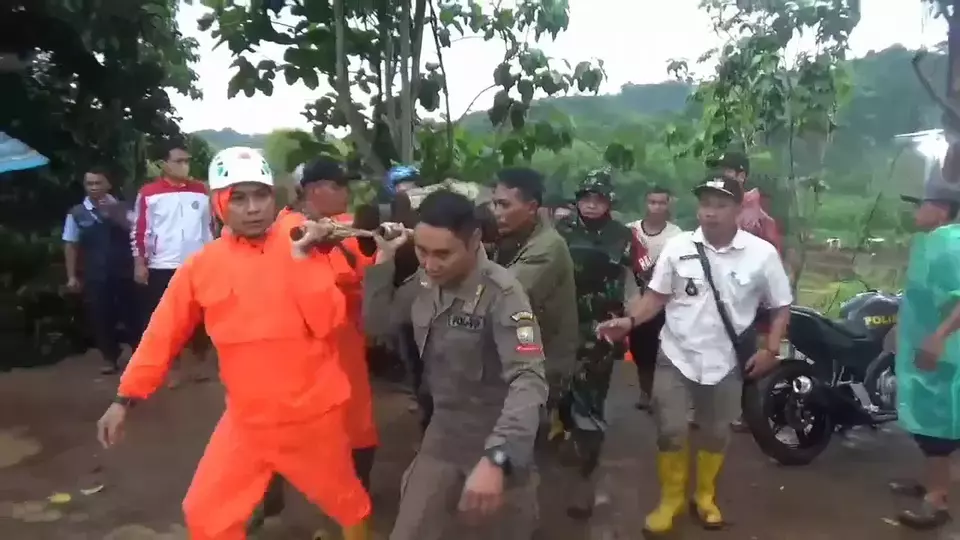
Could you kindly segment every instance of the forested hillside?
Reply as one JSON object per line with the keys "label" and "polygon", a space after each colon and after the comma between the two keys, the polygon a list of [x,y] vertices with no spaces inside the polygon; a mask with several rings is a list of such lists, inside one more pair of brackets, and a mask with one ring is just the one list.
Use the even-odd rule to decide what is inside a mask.
{"label": "forested hillside", "polygon": [[193,133],[207,141],[214,150],[219,150],[225,148],[236,146],[245,146],[255,148],[263,148],[267,134],[247,134],[239,133],[231,129],[216,130],[206,129],[197,131]]}
{"label": "forested hillside", "polygon": [[[899,226],[898,183],[904,180],[895,174],[910,167],[896,167],[892,174],[890,166],[900,147],[893,136],[938,125],[938,113],[910,69],[913,52],[898,45],[851,61],[845,67],[851,85],[838,114],[838,127],[825,151],[823,176],[831,195],[823,200],[816,227],[820,236],[861,236],[865,227],[877,234],[892,234]],[[619,92],[605,95],[560,97],[534,101],[529,120],[548,119],[575,126],[573,146],[558,153],[539,151],[532,162],[549,176],[551,191],[569,195],[580,171],[603,163],[603,149],[615,140],[633,149],[637,163],[631,170],[621,174],[621,211],[630,216],[638,210],[640,198],[648,186],[655,183],[676,187],[679,192],[698,180],[704,169],[699,162],[677,158],[665,142],[665,131],[671,126],[684,128],[701,113],[688,99],[693,89],[689,84],[672,81],[658,84],[624,85]],[[270,134],[243,134],[230,130],[196,132],[216,148],[238,145],[266,148]],[[763,178],[781,169],[776,150],[756,157],[754,166],[758,182],[775,191],[785,188],[773,178]],[[492,131],[485,111],[466,116],[461,127],[481,137]],[[798,174],[808,174],[819,168],[819,160],[804,155],[801,147],[796,158]],[[932,77],[942,77],[946,64],[940,56],[931,60]],[[689,201],[680,200],[681,220],[691,217]],[[778,211],[786,212],[784,202]]]}

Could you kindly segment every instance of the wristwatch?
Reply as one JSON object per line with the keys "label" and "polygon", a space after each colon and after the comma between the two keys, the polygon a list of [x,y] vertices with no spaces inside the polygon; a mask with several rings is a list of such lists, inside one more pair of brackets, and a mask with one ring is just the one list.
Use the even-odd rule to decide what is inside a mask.
{"label": "wristwatch", "polygon": [[505,475],[509,475],[512,469],[509,457],[502,447],[496,447],[487,449],[486,456],[493,464],[502,469]]}
{"label": "wristwatch", "polygon": [[127,408],[133,408],[137,404],[138,400],[129,397],[119,396],[120,395],[113,397],[112,403],[119,404]]}

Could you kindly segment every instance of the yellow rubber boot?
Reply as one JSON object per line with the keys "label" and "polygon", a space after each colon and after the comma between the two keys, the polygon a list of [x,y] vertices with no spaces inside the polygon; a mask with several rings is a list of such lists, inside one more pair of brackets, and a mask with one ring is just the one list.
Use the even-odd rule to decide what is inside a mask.
{"label": "yellow rubber boot", "polygon": [[555,408],[550,415],[550,430],[547,439],[549,442],[565,435],[565,427],[560,418],[560,413]]}
{"label": "yellow rubber boot", "polygon": [[655,534],[663,534],[669,532],[673,526],[674,519],[684,511],[686,504],[686,485],[688,476],[689,460],[689,454],[686,447],[680,451],[670,452],[659,452],[658,457],[658,474],[661,486],[660,502],[657,508],[646,517],[645,524],[645,531]]}
{"label": "yellow rubber boot", "polygon": [[350,527],[346,527],[342,529],[343,540],[371,540],[370,523],[368,519],[356,525]]}
{"label": "yellow rubber boot", "polygon": [[704,528],[715,529],[723,527],[724,520],[715,500],[716,490],[716,480],[724,461],[724,454],[704,451],[699,451],[697,455],[697,468],[696,485],[694,497],[694,503],[698,517]]}

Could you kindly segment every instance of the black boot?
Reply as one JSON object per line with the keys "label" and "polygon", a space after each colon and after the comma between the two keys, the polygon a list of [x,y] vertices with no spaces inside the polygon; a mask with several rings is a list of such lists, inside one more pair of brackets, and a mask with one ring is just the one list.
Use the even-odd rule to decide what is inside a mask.
{"label": "black boot", "polygon": [[900,524],[906,527],[917,530],[930,530],[939,528],[951,521],[951,517],[947,509],[937,507],[924,499],[916,509],[909,509],[902,512],[898,515],[898,520]]}
{"label": "black boot", "polygon": [[104,375],[110,375],[117,374],[120,370],[118,360],[112,360],[114,361],[107,360],[105,365],[101,368],[100,373]]}

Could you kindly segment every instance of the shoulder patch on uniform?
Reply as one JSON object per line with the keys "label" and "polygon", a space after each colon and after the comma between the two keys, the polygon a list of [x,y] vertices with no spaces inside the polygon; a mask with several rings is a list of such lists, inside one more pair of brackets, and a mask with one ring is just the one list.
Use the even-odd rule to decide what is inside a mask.
{"label": "shoulder patch on uniform", "polygon": [[531,312],[527,311],[518,311],[510,316],[510,319],[518,323],[522,321],[535,322],[535,316]]}
{"label": "shoulder patch on uniform", "polygon": [[521,326],[516,329],[516,335],[518,340],[520,344],[525,345],[533,344],[535,341],[535,335],[534,330],[532,326]]}

